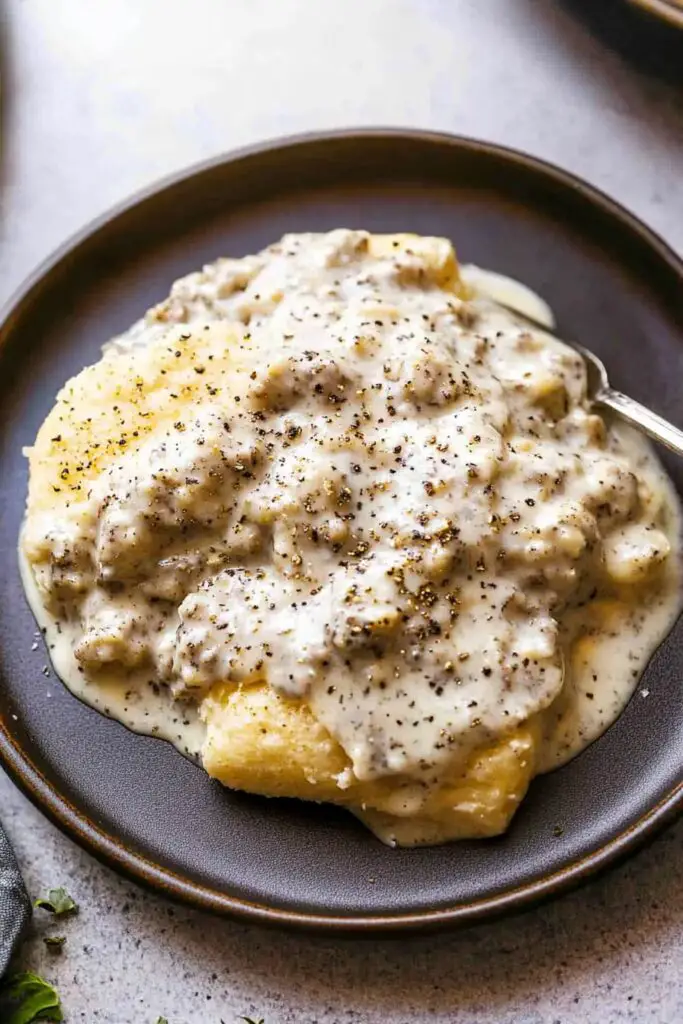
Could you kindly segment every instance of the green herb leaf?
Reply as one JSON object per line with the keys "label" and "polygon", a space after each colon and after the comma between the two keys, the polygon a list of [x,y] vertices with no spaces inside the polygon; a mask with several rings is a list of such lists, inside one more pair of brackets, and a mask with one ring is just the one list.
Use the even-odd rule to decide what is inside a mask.
{"label": "green herb leaf", "polygon": [[0,1020],[5,1024],[32,1024],[39,1021],[62,1022],[64,1019],[59,996],[53,986],[32,972],[26,972],[9,977],[0,988]]}
{"label": "green herb leaf", "polygon": [[66,941],[66,936],[45,936],[42,940],[51,953],[59,953],[61,952]]}
{"label": "green herb leaf", "polygon": [[240,1019],[246,1023],[244,1024],[265,1024],[264,1018],[261,1018],[257,1021],[249,1017],[241,1016]]}
{"label": "green herb leaf", "polygon": [[39,898],[34,901],[34,907],[44,909],[53,914],[60,915],[75,913],[78,911],[78,907],[65,888],[60,888],[62,887],[49,890],[47,898]]}
{"label": "green herb leaf", "polygon": [[167,1018],[163,1017],[158,1017],[156,1024],[168,1024],[168,1022]]}

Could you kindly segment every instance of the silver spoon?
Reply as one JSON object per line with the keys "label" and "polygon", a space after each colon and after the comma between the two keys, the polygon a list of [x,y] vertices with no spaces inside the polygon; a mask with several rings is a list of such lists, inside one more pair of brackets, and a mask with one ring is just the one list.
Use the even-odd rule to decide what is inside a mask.
{"label": "silver spoon", "polygon": [[592,404],[609,408],[624,420],[642,430],[651,437],[679,455],[683,455],[683,431],[678,428],[645,406],[614,388],[610,385],[605,365],[597,356],[578,343],[568,343],[584,358],[587,368],[588,398]]}
{"label": "silver spoon", "polygon": [[578,352],[584,359],[587,370],[587,383],[588,399],[592,405],[608,408],[622,419],[641,430],[677,454],[683,457],[683,432],[665,419],[635,400],[616,390],[610,385],[606,367],[596,355],[578,343],[560,338],[544,324],[499,299],[495,299],[496,304],[506,309],[534,327],[552,335]]}

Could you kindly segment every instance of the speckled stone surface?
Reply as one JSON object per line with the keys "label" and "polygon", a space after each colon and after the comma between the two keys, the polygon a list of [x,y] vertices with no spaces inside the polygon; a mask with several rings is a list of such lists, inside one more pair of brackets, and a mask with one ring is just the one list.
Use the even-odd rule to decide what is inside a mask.
{"label": "speckled stone surface", "polygon": [[[574,170],[630,207],[679,250],[683,250],[683,42],[626,18],[619,0],[345,0],[96,0],[7,0],[1,9],[2,151],[0,158],[0,300],[65,237],[128,193],[183,165],[259,138],[308,129],[381,123],[451,130],[517,146]],[[517,918],[448,937],[377,943],[322,940],[246,928],[171,905],[122,881],[59,834],[0,773],[0,815],[12,838],[31,893],[64,883],[81,903],[81,915],[66,924],[67,948],[59,960],[45,951],[41,938],[50,922],[38,918],[20,959],[55,981],[62,993],[68,1023],[154,1024],[161,1014],[172,1024],[233,1024],[242,1013],[273,1024],[380,1024],[431,1020],[459,1024],[675,1024],[683,1019],[683,824],[671,830],[637,858],[581,892]]]}

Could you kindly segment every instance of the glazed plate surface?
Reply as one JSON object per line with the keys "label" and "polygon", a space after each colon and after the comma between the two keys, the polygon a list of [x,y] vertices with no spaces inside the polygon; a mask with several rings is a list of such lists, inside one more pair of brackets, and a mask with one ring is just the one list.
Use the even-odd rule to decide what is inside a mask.
{"label": "glazed plate surface", "polygon": [[[265,922],[341,931],[417,929],[465,923],[524,906],[576,884],[630,851],[676,814],[683,802],[683,630],[680,621],[653,659],[625,713],[604,736],[569,765],[534,782],[506,837],[412,851],[387,849],[349,815],[336,809],[229,793],[164,742],[135,734],[77,701],[45,667],[48,660],[42,641],[33,649],[35,625],[23,595],[15,554],[27,483],[22,446],[31,443],[62,382],[99,357],[100,346],[168,293],[172,280],[220,256],[253,253],[288,231],[318,231],[340,226],[444,235],[454,240],[461,259],[518,277],[548,300],[557,315],[560,333],[580,340],[605,358],[615,385],[683,424],[683,266],[669,249],[625,211],[569,175],[515,152],[455,137],[406,132],[370,131],[314,136],[268,144],[205,164],[150,190],[91,226],[40,269],[10,306],[0,333],[0,370],[2,517],[0,542],[0,757],[13,778],[68,834],[112,866],[165,893],[214,910]],[[678,490],[683,490],[683,463],[664,457]]]}

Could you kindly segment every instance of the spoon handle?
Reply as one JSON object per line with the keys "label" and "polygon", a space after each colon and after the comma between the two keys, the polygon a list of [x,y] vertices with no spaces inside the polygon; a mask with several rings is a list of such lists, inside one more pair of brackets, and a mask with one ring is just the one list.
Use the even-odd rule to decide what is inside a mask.
{"label": "spoon handle", "polygon": [[631,398],[611,388],[601,388],[593,400],[598,404],[608,407],[626,421],[641,429],[651,437],[679,455],[683,457],[683,431],[679,429],[660,416]]}

